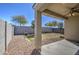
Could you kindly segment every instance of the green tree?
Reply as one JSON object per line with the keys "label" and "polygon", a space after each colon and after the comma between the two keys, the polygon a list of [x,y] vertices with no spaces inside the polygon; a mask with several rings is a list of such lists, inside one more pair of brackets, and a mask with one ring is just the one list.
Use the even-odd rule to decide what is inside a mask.
{"label": "green tree", "polygon": [[57,21],[52,21],[54,22],[49,22],[44,25],[46,26],[57,26]]}
{"label": "green tree", "polygon": [[18,16],[14,16],[12,17],[12,21],[18,23],[20,26],[23,25],[27,24],[27,20],[26,20],[25,16],[20,16],[22,15]]}
{"label": "green tree", "polygon": [[[22,15],[18,16],[14,16],[12,17],[12,21],[18,23],[20,26],[23,25],[27,24],[27,18],[26,20],[25,16],[20,16]],[[25,34],[26,34],[24,30],[23,32]]]}
{"label": "green tree", "polygon": [[33,20],[31,24],[31,26],[34,30],[35,24],[35,20]]}

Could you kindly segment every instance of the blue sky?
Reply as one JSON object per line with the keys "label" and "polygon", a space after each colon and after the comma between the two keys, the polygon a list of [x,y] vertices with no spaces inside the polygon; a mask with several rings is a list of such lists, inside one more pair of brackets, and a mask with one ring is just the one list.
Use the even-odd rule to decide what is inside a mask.
{"label": "blue sky", "polygon": [[[10,3],[3,3],[1,4],[0,2],[0,19],[3,20],[8,21],[6,22],[11,23],[16,25],[18,25],[14,23],[10,20],[12,20],[12,16],[23,15],[25,16],[28,22],[26,25],[28,26],[32,26],[31,25],[32,20],[34,20],[34,9],[32,7],[33,3],[12,3],[14,4]],[[59,22],[63,22],[63,20],[59,20],[55,18],[48,17],[43,15],[42,18],[42,26],[45,26],[45,22],[46,23],[50,21],[54,21],[55,20]]]}

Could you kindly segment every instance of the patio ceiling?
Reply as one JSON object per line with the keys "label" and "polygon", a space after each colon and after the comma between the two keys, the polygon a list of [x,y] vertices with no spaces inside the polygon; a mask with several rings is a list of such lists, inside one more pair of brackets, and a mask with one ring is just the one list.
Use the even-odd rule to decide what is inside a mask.
{"label": "patio ceiling", "polygon": [[37,3],[33,5],[33,8],[42,12],[42,14],[53,17],[59,18],[68,19],[69,16],[76,15],[79,13],[79,4],[77,3]]}

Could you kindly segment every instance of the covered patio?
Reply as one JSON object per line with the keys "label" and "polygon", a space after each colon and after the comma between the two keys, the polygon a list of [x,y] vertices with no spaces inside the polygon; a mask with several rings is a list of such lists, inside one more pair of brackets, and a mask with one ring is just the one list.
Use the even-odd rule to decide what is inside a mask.
{"label": "covered patio", "polygon": [[[79,47],[71,42],[79,42],[79,24],[78,26],[79,22],[79,4],[77,3],[50,3],[52,4],[47,3],[39,4],[41,3],[37,3],[33,5],[33,7],[35,11],[35,48],[33,52],[35,53],[33,54],[49,54],[50,56],[50,54],[65,55],[66,54],[67,55],[71,54],[69,55],[76,54],[79,49]],[[50,44],[42,46],[41,45],[42,36],[40,35],[42,34],[41,31],[42,31],[41,28],[41,17],[42,15],[46,15],[52,17],[54,17],[59,19],[63,19],[64,21],[64,37],[65,39],[58,42],[57,42]]]}

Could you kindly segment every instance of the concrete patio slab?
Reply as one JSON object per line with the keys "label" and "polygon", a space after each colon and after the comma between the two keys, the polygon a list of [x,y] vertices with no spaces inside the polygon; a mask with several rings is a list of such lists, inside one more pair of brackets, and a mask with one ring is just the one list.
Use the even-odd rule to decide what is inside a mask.
{"label": "concrete patio slab", "polygon": [[57,42],[45,45],[43,45],[41,51],[42,49],[41,54],[44,55],[74,55],[79,49],[79,47],[72,43],[64,39],[65,40],[57,41]]}

